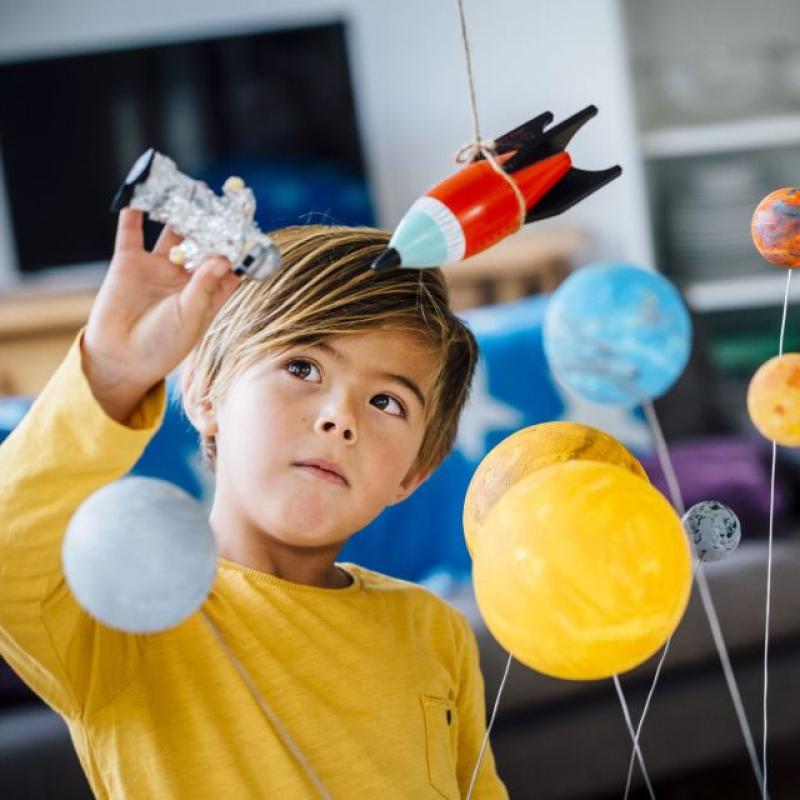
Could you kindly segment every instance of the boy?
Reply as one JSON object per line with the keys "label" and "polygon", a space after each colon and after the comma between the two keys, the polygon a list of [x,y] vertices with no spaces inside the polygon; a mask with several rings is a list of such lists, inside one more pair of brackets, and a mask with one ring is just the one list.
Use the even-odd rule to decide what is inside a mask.
{"label": "boy", "polygon": [[[165,228],[152,254],[144,251],[141,212],[122,210],[114,256],[84,331],[18,428],[0,448],[0,652],[42,698],[64,716],[91,787],[99,798],[394,798],[461,797],[466,794],[485,731],[483,688],[474,638],[464,618],[424,589],[350,564],[334,563],[343,543],[383,509],[409,496],[450,450],[475,364],[475,339],[450,311],[439,270],[374,272],[367,267],[389,240],[383,231],[312,226],[273,233],[285,263],[267,282],[239,281],[223,258],[209,259],[191,277],[166,256],[181,239]],[[165,406],[165,376],[182,363],[183,408],[203,438],[204,456],[217,475],[211,522],[220,557],[217,579],[201,611],[169,631],[135,636],[106,628],[78,608],[61,573],[60,544],[69,518],[85,497],[128,471],[160,424]],[[506,798],[487,748],[472,797]]]}

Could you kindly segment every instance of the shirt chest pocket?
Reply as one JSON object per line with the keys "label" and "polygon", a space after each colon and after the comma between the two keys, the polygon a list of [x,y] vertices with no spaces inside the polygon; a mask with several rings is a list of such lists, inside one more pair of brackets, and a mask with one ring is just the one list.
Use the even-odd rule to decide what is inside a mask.
{"label": "shirt chest pocket", "polygon": [[460,796],[456,770],[457,758],[458,724],[455,704],[449,700],[423,695],[421,699],[424,716],[429,779],[432,787],[437,790],[440,795],[448,800],[458,800]]}

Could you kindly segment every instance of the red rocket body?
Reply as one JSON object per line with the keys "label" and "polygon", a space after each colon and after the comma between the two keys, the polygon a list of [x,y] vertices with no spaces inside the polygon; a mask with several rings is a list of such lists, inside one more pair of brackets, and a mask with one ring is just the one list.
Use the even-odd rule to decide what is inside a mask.
{"label": "red rocket body", "polygon": [[[524,222],[524,216],[570,171],[572,164],[570,156],[562,151],[504,177],[487,160],[474,162],[438,184],[426,193],[448,207],[461,225],[465,239],[464,259],[486,249],[516,231]],[[521,215],[520,203],[517,195],[509,184],[509,177],[515,183],[525,201],[525,214]]]}
{"label": "red rocket body", "polygon": [[[492,164],[479,155],[469,164],[431,189],[411,206],[396,228],[387,248],[373,261],[372,268],[378,270],[393,268],[431,268],[462,260],[491,246],[516,231],[524,224],[560,214],[621,174],[619,165],[597,172],[574,168],[566,147],[575,133],[598,112],[595,106],[588,107],[549,129],[554,116],[548,111],[496,139],[493,148],[498,164]],[[524,200],[523,210],[515,186]]]}

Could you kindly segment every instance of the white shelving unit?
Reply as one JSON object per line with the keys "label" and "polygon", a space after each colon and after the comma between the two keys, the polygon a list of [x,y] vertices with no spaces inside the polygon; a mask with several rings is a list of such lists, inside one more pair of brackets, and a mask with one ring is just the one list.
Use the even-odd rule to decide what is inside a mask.
{"label": "white shelving unit", "polygon": [[800,145],[800,114],[765,117],[710,124],[679,126],[653,130],[644,133],[642,137],[643,153],[647,159],[685,158],[694,156],[755,150],[776,147]]}
{"label": "white shelving unit", "polygon": [[[782,305],[786,294],[787,270],[775,266],[775,272],[761,274],[691,282],[683,286],[686,299],[691,307],[697,312],[711,312],[735,309],[748,309]],[[789,303],[800,303],[800,276],[793,276],[790,282],[789,295]]]}
{"label": "white shelving unit", "polygon": [[[742,221],[742,206],[757,202],[770,191],[800,180],[800,63],[790,37],[800,23],[800,4],[795,0],[771,0],[765,4],[754,4],[749,0],[726,0],[725,4],[702,0],[620,0],[625,14],[633,87],[639,111],[641,154],[657,221],[661,221],[662,241],[655,246],[656,264],[668,274],[687,275],[679,263],[670,263],[671,254],[695,249],[694,263],[708,263],[708,277],[703,276],[701,267],[679,281],[688,302],[697,312],[744,311],[783,305],[787,272],[778,267],[761,271],[752,248],[738,257],[730,250],[738,246],[723,217],[727,210],[736,215],[735,234]],[[709,175],[723,188],[728,158],[731,195],[709,189],[707,207],[698,202],[697,183]],[[738,262],[753,255],[753,273],[720,277],[719,263],[728,257]],[[709,227],[706,248],[695,244],[705,219]],[[791,287],[790,302],[800,303],[800,275]],[[692,209],[698,209],[695,226],[684,223]],[[755,177],[747,188],[746,160]],[[763,85],[760,90],[753,88],[758,79]],[[687,231],[685,241],[676,230]],[[747,236],[742,230],[742,247]]]}

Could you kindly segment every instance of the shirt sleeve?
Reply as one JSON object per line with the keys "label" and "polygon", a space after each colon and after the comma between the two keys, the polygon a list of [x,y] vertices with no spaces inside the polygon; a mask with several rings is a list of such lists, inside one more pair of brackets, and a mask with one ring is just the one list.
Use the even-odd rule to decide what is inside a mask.
{"label": "shirt sleeve", "polygon": [[[459,663],[459,689],[457,695],[457,704],[459,724],[458,733],[458,755],[457,772],[461,795],[466,797],[485,736],[487,724],[485,704],[484,683],[480,668],[478,647],[474,633],[466,619],[460,612],[455,612],[458,621]],[[475,800],[508,800],[507,790],[497,774],[491,744],[487,742],[472,796]]]}
{"label": "shirt sleeve", "polygon": [[165,380],[151,388],[125,426],[108,417],[93,395],[82,368],[81,329],[66,356],[21,422],[0,447],[0,655],[46,703],[67,717],[81,716],[109,702],[133,678],[141,656],[142,637],[115,631],[100,625],[78,606],[65,581],[61,561],[62,540],[71,517],[80,504],[97,489],[121,477],[131,469],[162,422],[166,404]]}

